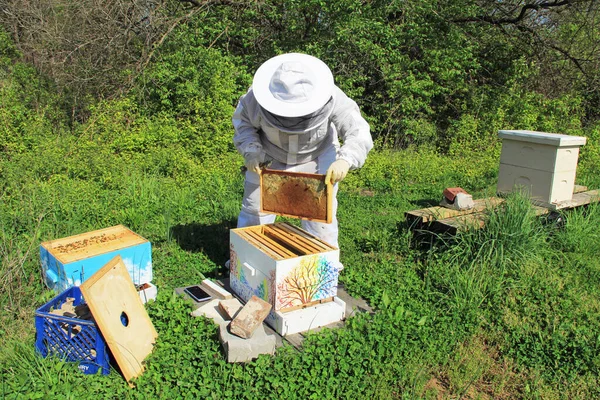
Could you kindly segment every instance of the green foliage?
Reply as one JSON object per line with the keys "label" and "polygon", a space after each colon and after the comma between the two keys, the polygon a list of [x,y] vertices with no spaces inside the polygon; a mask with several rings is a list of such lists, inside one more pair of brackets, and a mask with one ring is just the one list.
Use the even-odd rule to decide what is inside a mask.
{"label": "green foliage", "polygon": [[181,24],[171,35],[155,56],[155,61],[144,72],[138,84],[138,102],[143,106],[146,113],[159,115],[161,119],[171,118],[178,121],[177,127],[183,143],[195,157],[214,156],[232,150],[232,136],[231,117],[238,98],[242,91],[246,89],[249,83],[249,77],[240,72],[229,56],[223,55],[221,51],[206,47],[201,35],[196,34],[202,28],[203,20],[196,23]]}

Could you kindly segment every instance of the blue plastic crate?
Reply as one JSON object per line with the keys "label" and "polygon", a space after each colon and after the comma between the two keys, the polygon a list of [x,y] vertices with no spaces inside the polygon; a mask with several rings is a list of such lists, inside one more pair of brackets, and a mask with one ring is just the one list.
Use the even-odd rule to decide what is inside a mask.
{"label": "blue plastic crate", "polygon": [[77,306],[85,303],[79,287],[71,287],[41,307],[37,309],[35,314],[36,336],[36,349],[44,357],[51,354],[71,362],[79,362],[79,369],[87,374],[96,374],[100,369],[104,375],[110,373],[109,355],[106,344],[95,322],[81,319],[51,314],[50,311],[54,309],[60,309],[62,304],[70,297],[74,298],[73,306]]}

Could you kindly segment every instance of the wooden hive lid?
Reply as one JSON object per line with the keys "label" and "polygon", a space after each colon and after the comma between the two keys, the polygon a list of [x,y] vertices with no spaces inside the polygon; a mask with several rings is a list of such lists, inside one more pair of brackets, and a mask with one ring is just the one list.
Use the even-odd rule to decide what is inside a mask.
{"label": "wooden hive lid", "polygon": [[129,382],[143,372],[144,368],[143,361],[152,352],[155,341],[158,335],[135,288],[127,269],[120,256],[116,256],[93,275],[80,286],[82,294],[104,338],[125,378]]}
{"label": "wooden hive lid", "polygon": [[261,212],[328,223],[332,223],[333,185],[325,182],[325,175],[264,169],[260,175]]}
{"label": "wooden hive lid", "polygon": [[121,225],[111,227],[54,240],[44,242],[40,245],[48,250],[57,260],[64,264],[92,257],[114,251],[120,249],[133,246],[147,242],[147,240],[126,227]]}

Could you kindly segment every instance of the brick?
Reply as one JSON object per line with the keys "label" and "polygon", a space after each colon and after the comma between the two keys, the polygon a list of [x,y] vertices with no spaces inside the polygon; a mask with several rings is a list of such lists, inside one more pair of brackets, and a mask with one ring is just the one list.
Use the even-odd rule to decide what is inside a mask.
{"label": "brick", "polygon": [[243,306],[239,300],[235,298],[226,300],[222,300],[219,302],[219,306],[224,315],[228,316],[230,319],[234,319],[237,314],[243,307]]}
{"label": "brick", "polygon": [[455,187],[453,188],[448,188],[444,189],[443,194],[446,199],[450,202],[452,203],[458,193],[467,193],[465,190],[459,187]]}
{"label": "brick", "polygon": [[245,306],[243,307],[232,321],[230,325],[230,332],[235,335],[245,339],[251,338],[255,330],[260,326],[271,310],[272,305],[256,296],[252,296]]}

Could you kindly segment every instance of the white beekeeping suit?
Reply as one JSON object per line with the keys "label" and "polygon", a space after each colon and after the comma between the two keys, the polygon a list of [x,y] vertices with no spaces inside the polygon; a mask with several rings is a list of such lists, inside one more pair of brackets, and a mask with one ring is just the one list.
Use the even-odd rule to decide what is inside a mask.
{"label": "white beekeeping suit", "polygon": [[[345,95],[334,83],[332,74],[328,67],[317,58],[305,54],[291,53],[274,57],[262,64],[254,76],[252,87],[240,100],[233,117],[235,146],[244,158],[247,169],[245,180],[242,208],[238,218],[238,227],[272,223],[276,215],[260,213],[259,164],[270,160],[270,168],[298,172],[326,174],[334,184],[334,194],[337,194],[337,183],[345,177],[348,170],[361,167],[373,145],[369,126],[362,116],[356,103]],[[330,224],[302,220],[303,228],[331,245],[338,247],[337,200],[333,200],[333,220]]]}

